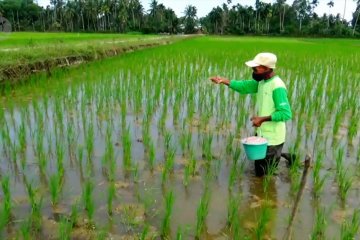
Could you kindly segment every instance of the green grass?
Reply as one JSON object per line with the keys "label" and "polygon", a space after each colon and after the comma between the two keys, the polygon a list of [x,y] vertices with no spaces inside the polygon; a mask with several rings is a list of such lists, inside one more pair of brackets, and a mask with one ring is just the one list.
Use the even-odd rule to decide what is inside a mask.
{"label": "green grass", "polygon": [[175,201],[173,192],[171,191],[166,195],[165,200],[165,215],[163,219],[162,224],[161,234],[164,239],[165,236],[165,238],[169,236],[170,235],[171,219],[172,214],[173,210],[174,201]]}
{"label": "green grass", "polygon": [[95,42],[101,40],[122,40],[144,38],[150,38],[156,35],[142,35],[120,34],[108,34],[86,33],[50,33],[28,32],[12,32],[7,39],[1,41],[1,45],[0,48],[11,47],[25,47],[28,45],[49,45],[59,43],[68,44],[81,43],[85,41],[93,41]]}
{"label": "green grass", "polygon": [[[174,40],[178,37],[169,37],[150,35],[114,34],[97,34],[75,33],[44,33],[23,32],[10,34],[8,38],[0,40],[0,80],[6,80],[5,75],[3,76],[3,71],[21,65],[51,62],[50,68],[56,63],[55,59],[73,57],[77,57],[79,61],[88,59],[95,60],[106,56],[106,51],[116,50],[118,52],[128,47],[134,47],[146,44],[155,44],[162,41],[167,41],[164,39],[170,39]],[[34,68],[38,71],[44,71],[40,65]],[[29,73],[27,72],[19,76],[21,77],[27,77]],[[68,60],[64,60],[63,64],[69,64]],[[17,76],[12,74],[11,77]]]}
{"label": "green grass", "polygon": [[0,60],[0,67],[15,64],[21,64],[59,57],[79,55],[85,56],[92,53],[96,50],[110,49],[116,47],[123,47],[149,41],[153,43],[158,36],[146,35],[107,34],[61,33],[44,33],[22,32],[20,33],[12,33],[7,39],[0,41],[0,52],[2,56]]}

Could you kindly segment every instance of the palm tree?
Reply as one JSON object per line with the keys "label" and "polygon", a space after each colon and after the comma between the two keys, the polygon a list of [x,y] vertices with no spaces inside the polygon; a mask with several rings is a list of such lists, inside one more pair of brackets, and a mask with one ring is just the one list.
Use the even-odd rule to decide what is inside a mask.
{"label": "palm tree", "polygon": [[329,8],[328,21],[328,30],[330,26],[330,10],[333,6],[334,8],[334,4],[333,0],[330,0],[327,4]]}
{"label": "palm tree", "polygon": [[193,33],[195,32],[195,28],[196,20],[197,10],[195,6],[189,5],[187,6],[186,7],[184,12],[185,16],[185,33]]}
{"label": "palm tree", "polygon": [[153,17],[157,16],[156,15],[157,10],[158,6],[158,2],[155,0],[153,0],[150,4],[150,15]]}
{"label": "palm tree", "polygon": [[306,16],[308,8],[309,8],[307,0],[294,0],[293,5],[294,8],[298,19],[299,19],[299,30],[301,33],[302,29],[302,22],[303,20]]}
{"label": "palm tree", "polygon": [[213,8],[211,12],[210,11],[209,16],[208,14],[211,26],[211,27],[214,33],[217,34],[219,33],[219,27],[220,29],[222,28],[221,26],[223,13],[222,14],[223,10],[219,7],[215,8]]}
{"label": "palm tree", "polygon": [[277,0],[277,4],[279,9],[279,26],[280,32],[283,32],[284,30],[284,24],[285,14],[286,6],[285,4],[286,0]]}
{"label": "palm tree", "polygon": [[[359,19],[360,11],[360,0],[357,0],[357,6],[356,9],[355,13],[354,13],[355,15],[357,11],[357,15],[354,25],[352,35],[354,36],[357,25]],[[355,1],[356,1],[356,0],[353,0]]]}

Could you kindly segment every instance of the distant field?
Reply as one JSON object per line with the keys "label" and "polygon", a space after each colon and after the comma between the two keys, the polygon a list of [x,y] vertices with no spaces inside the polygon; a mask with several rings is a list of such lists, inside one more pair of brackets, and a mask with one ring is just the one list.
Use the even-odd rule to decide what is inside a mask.
{"label": "distant field", "polygon": [[0,37],[0,69],[12,65],[30,63],[58,57],[90,54],[95,51],[100,51],[108,49],[117,48],[144,43],[148,43],[157,42],[165,38],[169,38],[166,36],[146,35],[134,34],[100,34],[56,33],[42,33],[23,32],[19,33],[12,33],[6,36]]}
{"label": "distant field", "polygon": [[140,39],[138,38],[144,39],[156,37],[156,35],[128,34],[109,34],[87,33],[49,33],[27,32],[15,32],[7,35],[3,35],[2,39],[0,36],[0,49],[3,48],[19,47],[17,48],[29,47],[45,45],[58,44],[67,44],[80,43],[85,41],[87,42],[108,41],[131,40]]}
{"label": "distant field", "polygon": [[[258,38],[248,37],[211,37],[205,36],[81,65],[77,68],[55,70],[50,77],[45,74],[33,75],[25,84],[6,89],[0,103],[0,178],[1,182],[0,221],[0,236],[4,239],[197,239],[205,240],[224,239],[283,239],[297,195],[301,188],[304,155],[311,154],[313,160],[294,223],[292,239],[359,239],[360,213],[360,120],[359,79],[360,54],[358,41],[337,39]],[[251,78],[251,70],[243,64],[261,51],[274,52],[279,57],[276,72],[285,82],[294,117],[287,123],[287,138],[283,152],[295,153],[298,157],[290,169],[282,159],[278,171],[261,179],[254,176],[253,163],[246,158],[240,139],[254,135],[250,119],[254,114],[255,96],[241,95],[224,86],[214,85],[209,80],[210,76],[218,75],[238,80]]]}

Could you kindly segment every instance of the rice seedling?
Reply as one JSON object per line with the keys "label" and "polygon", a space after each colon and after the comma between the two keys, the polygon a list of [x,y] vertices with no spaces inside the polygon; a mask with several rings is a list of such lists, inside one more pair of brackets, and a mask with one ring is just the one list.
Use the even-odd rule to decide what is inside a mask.
{"label": "rice seedling", "polygon": [[360,118],[360,113],[358,110],[356,114],[356,112],[355,107],[352,111],[352,116],[349,121],[348,136],[348,140],[351,144],[352,142],[352,141],[357,134],[359,127],[359,123],[358,119]]}
{"label": "rice seedling", "polygon": [[31,206],[31,213],[29,221],[29,223],[31,226],[33,231],[36,233],[40,231],[42,226],[42,216],[41,212],[43,201],[43,200],[42,196],[38,196],[38,189],[34,189],[32,184],[27,181],[26,177],[24,177],[24,180]]}
{"label": "rice seedling", "polygon": [[316,198],[319,197],[322,191],[327,175],[325,175],[321,177],[320,175],[320,171],[322,167],[324,159],[324,154],[323,156],[320,152],[317,157],[314,163],[313,172],[313,191],[314,195]]}
{"label": "rice seedling", "polygon": [[344,114],[344,108],[339,108],[337,112],[336,112],[334,124],[333,129],[333,136],[334,136],[338,133],[340,126],[340,125],[342,122]]}
{"label": "rice seedling", "polygon": [[355,209],[353,214],[351,220],[345,220],[341,226],[340,239],[356,239],[357,234],[359,230],[360,224],[360,211],[359,209]]}
{"label": "rice seedling", "polygon": [[344,166],[343,162],[344,158],[344,150],[340,147],[337,152],[336,159],[336,178],[339,189],[339,193],[341,200],[345,202],[349,191],[351,188],[353,180],[353,177],[348,173],[348,169],[345,169]]}
{"label": "rice seedling", "polygon": [[201,239],[201,235],[203,230],[204,230],[206,222],[206,218],[208,214],[209,208],[210,195],[210,191],[206,186],[206,188],[200,200],[197,210],[197,218],[196,225],[195,238],[197,239]]}
{"label": "rice seedling", "polygon": [[233,219],[232,226],[232,236],[234,240],[247,239],[246,237],[242,237],[241,235],[240,218],[241,217],[237,216]]}
{"label": "rice seedling", "polygon": [[192,145],[192,133],[193,132],[189,131],[185,134],[186,144],[186,146],[189,151]]}
{"label": "rice seedling", "polygon": [[174,196],[172,191],[171,191],[166,195],[165,200],[165,214],[162,223],[161,232],[161,236],[164,238],[168,237],[170,233],[170,228],[171,218],[173,210],[174,200],[175,202]]}
{"label": "rice seedling", "polygon": [[62,240],[70,240],[71,238],[72,223],[71,222],[68,218],[63,216],[64,217],[61,217],[59,225],[59,239]]}
{"label": "rice seedling", "polygon": [[116,172],[116,160],[114,156],[110,158],[109,163],[109,175],[108,177],[109,181],[113,181],[115,180]]}
{"label": "rice seedling", "polygon": [[61,191],[62,185],[62,178],[60,175],[60,173],[56,173],[51,176],[50,177],[50,184],[49,186],[50,190],[51,202],[53,206],[56,206],[58,203]]}
{"label": "rice seedling", "polygon": [[96,239],[99,240],[105,240],[109,238],[109,234],[107,233],[106,229],[101,229],[100,231],[96,233]]}
{"label": "rice seedling", "polygon": [[351,188],[353,180],[353,178],[352,176],[348,174],[348,170],[342,169],[341,169],[337,176],[337,180],[339,189],[340,196],[343,201],[346,201],[347,196],[349,191]]}
{"label": "rice seedling", "polygon": [[22,239],[25,240],[30,240],[32,239],[31,232],[32,228],[31,230],[31,221],[29,219],[25,219],[22,223],[20,227],[20,231]]}
{"label": "rice seedling", "polygon": [[270,222],[271,218],[271,208],[265,204],[264,204],[261,209],[260,215],[258,219],[256,224],[256,228],[254,230],[255,234],[255,238],[259,240],[262,239],[263,239],[264,236],[266,231],[266,227],[269,222]]}
{"label": "rice seedling", "polygon": [[130,131],[130,127],[127,127],[125,131],[124,130],[122,138],[123,146],[123,161],[124,169],[126,170],[130,170],[132,166],[132,156],[131,152],[132,144]]}
{"label": "rice seedling", "polygon": [[185,132],[181,132],[180,137],[180,145],[182,152],[182,154],[184,157],[187,149],[186,143],[187,145],[186,140],[186,134]]}
{"label": "rice seedling", "polygon": [[144,116],[142,130],[143,140],[144,148],[145,152],[149,146],[151,140],[150,131],[149,133],[149,128],[150,128],[148,120],[146,116]]}
{"label": "rice seedling", "polygon": [[91,179],[87,179],[85,183],[85,185],[83,189],[82,196],[84,207],[87,213],[88,219],[89,217],[90,222],[92,222],[95,209],[94,203],[93,194],[94,185]]}
{"label": "rice seedling", "polygon": [[187,110],[187,121],[191,123],[194,117],[195,107],[194,101],[193,98],[195,93],[194,92],[191,88],[188,94],[188,96],[189,94],[186,108]]}
{"label": "rice seedling", "polygon": [[144,118],[147,121],[143,121],[143,123],[150,124],[151,120],[153,116],[153,112],[154,106],[153,101],[150,100],[150,99],[146,102],[146,106]]}
{"label": "rice seedling", "polygon": [[177,125],[178,123],[180,111],[180,107],[181,107],[180,103],[182,96],[182,92],[179,90],[175,92],[175,98],[173,106],[173,121],[174,125]]}
{"label": "rice seedling", "polygon": [[108,187],[107,204],[107,211],[110,217],[111,216],[113,215],[113,202],[116,195],[116,190],[114,181],[110,181]]}
{"label": "rice seedling", "polygon": [[10,155],[9,152],[8,147],[12,145],[11,137],[10,136],[9,132],[9,128],[5,121],[5,124],[4,122],[3,126],[0,131],[1,131],[2,147],[5,156],[9,156]]}
{"label": "rice seedling", "polygon": [[321,208],[318,208],[316,212],[315,219],[311,235],[311,239],[313,240],[317,240],[326,239],[325,232],[327,224],[326,217],[326,213],[325,209],[320,207]]}
{"label": "rice seedling", "polygon": [[19,141],[19,149],[23,154],[26,150],[27,145],[26,142],[26,137],[27,137],[26,133],[26,129],[24,119],[23,121],[22,119],[21,124],[19,128],[18,137],[17,137]]}
{"label": "rice seedling", "polygon": [[90,160],[92,156],[94,148],[94,129],[92,121],[91,123],[90,121],[86,129],[86,144],[87,156],[88,160]]}
{"label": "rice seedling", "polygon": [[294,194],[298,192],[301,184],[301,172],[298,170],[301,169],[301,165],[299,157],[299,151],[295,152],[295,150],[291,149],[290,152],[290,154],[294,154],[295,158],[291,164],[290,169],[291,188],[291,194]]}
{"label": "rice seedling", "polygon": [[182,240],[183,238],[183,234],[184,236],[182,228],[179,226],[177,230],[176,236],[176,240]]}
{"label": "rice seedling", "polygon": [[79,146],[77,150],[77,158],[78,162],[80,165],[81,166],[82,164],[84,151],[83,146]]}
{"label": "rice seedling", "polygon": [[341,148],[339,148],[337,152],[336,159],[336,174],[339,174],[343,169],[343,164],[344,154],[344,150]]}
{"label": "rice seedling", "polygon": [[12,163],[15,167],[15,169],[17,165],[18,153],[18,148],[15,142],[13,142],[10,146],[10,155],[11,155],[10,157],[12,161]]}
{"label": "rice seedling", "polygon": [[190,161],[189,163],[191,167],[190,170],[191,168],[191,175],[194,177],[196,175],[197,169],[197,161],[195,156],[194,149],[191,147],[189,151],[190,155],[189,153],[189,161]]}
{"label": "rice seedling", "polygon": [[3,176],[1,180],[1,184],[4,196],[3,205],[4,208],[3,211],[5,222],[8,223],[11,221],[12,215],[12,208],[13,208],[11,196],[10,183],[9,176]]}
{"label": "rice seedling", "polygon": [[232,195],[231,194],[228,201],[227,214],[227,226],[231,229],[236,228],[238,224],[239,216],[239,209],[241,200],[241,196],[242,195],[238,194],[234,196]]}
{"label": "rice seedling", "polygon": [[270,183],[272,180],[273,182],[273,177],[276,172],[277,168],[277,164],[275,160],[270,162],[272,163],[268,165],[268,171],[266,175],[264,176],[263,183],[263,188],[265,193],[267,194],[269,189]]}
{"label": "rice seedling", "polygon": [[204,157],[208,162],[209,163],[212,159],[212,147],[213,135],[211,133],[204,136],[202,142],[202,152]]}
{"label": "rice seedling", "polygon": [[116,166],[116,162],[114,154],[114,147],[112,143],[112,135],[110,127],[108,125],[106,132],[106,142],[105,151],[104,155],[102,159],[102,168],[105,169],[106,169],[107,165],[109,169],[108,173],[108,176],[107,176],[110,181],[113,181],[115,177]]}
{"label": "rice seedling", "polygon": [[74,157],[73,148],[74,148],[76,143],[76,139],[74,125],[72,123],[67,125],[67,129],[66,133],[68,146],[68,150],[70,158],[72,158]]}
{"label": "rice seedling", "polygon": [[149,233],[149,226],[150,225],[146,224],[143,229],[140,237],[140,240],[146,240]]}
{"label": "rice seedling", "polygon": [[165,93],[163,97],[163,104],[162,113],[159,119],[158,126],[159,130],[162,132],[164,132],[165,128],[165,125],[167,117],[168,112],[167,97],[166,90]]}
{"label": "rice seedling", "polygon": [[239,146],[235,148],[232,154],[233,159],[233,163],[236,165],[241,155],[241,147]]}
{"label": "rice seedling", "polygon": [[167,152],[165,157],[165,161],[163,170],[162,175],[162,183],[163,185],[166,181],[168,175],[172,173],[173,173],[174,169],[175,160],[176,148],[172,146],[171,146]]}
{"label": "rice seedling", "polygon": [[165,130],[164,139],[164,143],[166,152],[165,153],[168,151],[171,145],[172,134],[170,132],[166,131]]}
{"label": "rice seedling", "polygon": [[154,144],[152,140],[150,140],[149,147],[149,162],[150,170],[153,171],[155,163],[156,157],[156,152]]}
{"label": "rice seedling", "polygon": [[191,165],[189,161],[188,163],[186,163],[184,170],[183,184],[186,188],[188,185],[190,180],[191,172]]}
{"label": "rice seedling", "polygon": [[233,143],[235,135],[231,133],[230,132],[228,138],[227,136],[226,145],[226,154],[230,155],[233,151]]}
{"label": "rice seedling", "polygon": [[228,189],[230,192],[233,187],[235,183],[238,176],[238,169],[236,165],[237,164],[233,164],[230,169],[230,171],[228,183]]}
{"label": "rice seedling", "polygon": [[4,207],[0,205],[0,237],[3,237],[3,233],[5,228],[8,223],[8,218],[5,212]]}
{"label": "rice seedling", "polygon": [[79,204],[77,199],[75,202],[76,203],[73,203],[71,207],[70,220],[72,226],[76,226],[78,222],[79,213],[78,215],[79,208]]}
{"label": "rice seedling", "polygon": [[62,144],[61,145],[60,140],[57,140],[56,145],[56,149],[57,163],[57,167],[58,173],[60,178],[63,178],[65,170],[64,165],[64,148]]}

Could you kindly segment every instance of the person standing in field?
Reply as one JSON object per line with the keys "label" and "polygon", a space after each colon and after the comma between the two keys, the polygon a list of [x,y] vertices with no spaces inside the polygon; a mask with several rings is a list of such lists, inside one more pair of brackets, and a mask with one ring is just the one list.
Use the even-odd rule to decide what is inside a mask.
{"label": "person standing in field", "polygon": [[272,53],[258,53],[254,59],[246,62],[245,64],[253,69],[252,80],[232,80],[222,77],[211,77],[210,80],[217,84],[225,84],[230,88],[242,94],[257,94],[256,102],[257,110],[257,116],[253,116],[251,119],[253,126],[257,128],[257,136],[259,136],[267,139],[268,145],[266,156],[264,159],[254,161],[255,165],[255,172],[256,176],[263,176],[269,172],[270,167],[277,167],[280,160],[283,146],[285,141],[286,131],[285,121],[290,120],[292,116],[291,108],[288,100],[286,87],[284,83],[278,75],[274,71],[277,61],[276,55]]}

